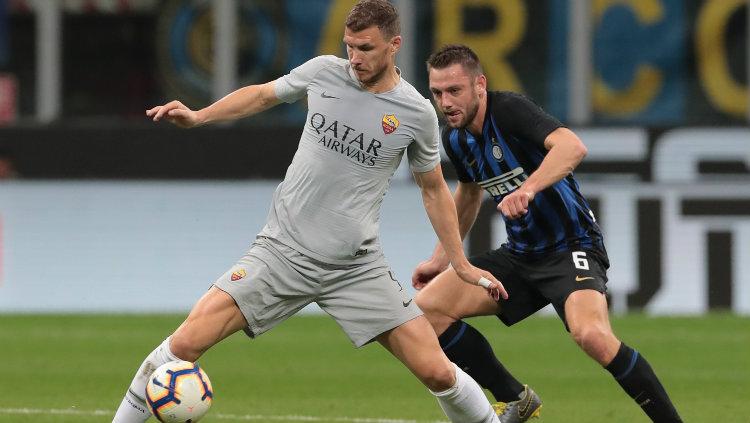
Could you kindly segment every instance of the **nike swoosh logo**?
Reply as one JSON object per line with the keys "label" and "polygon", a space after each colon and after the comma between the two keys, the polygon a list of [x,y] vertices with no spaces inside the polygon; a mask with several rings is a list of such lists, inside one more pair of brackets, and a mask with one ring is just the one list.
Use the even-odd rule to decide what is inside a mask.
{"label": "nike swoosh logo", "polygon": [[322,98],[331,99],[339,99],[339,97],[331,96],[332,95],[327,95],[326,92],[321,93],[321,95]]}
{"label": "nike swoosh logo", "polygon": [[575,282],[579,282],[587,280],[596,279],[593,277],[586,277],[576,276],[575,280],[577,281]]}
{"label": "nike swoosh logo", "polygon": [[407,307],[411,304],[412,300],[411,298],[408,302],[402,302],[403,307]]}

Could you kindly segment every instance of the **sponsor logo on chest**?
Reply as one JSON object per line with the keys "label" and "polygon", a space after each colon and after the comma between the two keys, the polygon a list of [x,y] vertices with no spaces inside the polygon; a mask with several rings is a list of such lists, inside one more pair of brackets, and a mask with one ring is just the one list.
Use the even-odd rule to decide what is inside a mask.
{"label": "sponsor logo on chest", "polygon": [[[379,157],[379,150],[382,146],[382,142],[377,139],[365,136],[364,132],[354,127],[330,118],[321,113],[313,113],[310,118],[308,123],[314,132],[319,135],[318,144],[332,151],[334,151],[362,165],[370,167],[375,166],[376,161]],[[398,126],[397,119],[395,125]]]}
{"label": "sponsor logo on chest", "polygon": [[508,194],[521,186],[528,177],[525,173],[523,168],[519,166],[519,167],[493,178],[478,182],[479,185],[486,190],[491,195],[496,197]]}

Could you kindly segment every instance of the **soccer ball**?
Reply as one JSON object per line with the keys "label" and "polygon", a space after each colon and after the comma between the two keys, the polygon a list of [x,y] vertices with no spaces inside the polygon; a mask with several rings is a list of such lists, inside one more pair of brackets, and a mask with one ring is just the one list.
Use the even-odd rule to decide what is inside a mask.
{"label": "soccer ball", "polygon": [[151,376],[146,387],[146,398],[153,415],[160,421],[166,423],[196,423],[206,414],[211,405],[213,397],[213,391],[211,383],[206,373],[195,363],[184,361],[172,361],[162,365],[155,370]]}

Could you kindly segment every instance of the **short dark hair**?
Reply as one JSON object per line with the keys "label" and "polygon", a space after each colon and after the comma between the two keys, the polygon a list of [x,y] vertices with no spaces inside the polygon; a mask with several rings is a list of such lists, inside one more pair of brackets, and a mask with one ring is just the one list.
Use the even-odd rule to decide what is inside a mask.
{"label": "short dark hair", "polygon": [[360,0],[352,9],[348,14],[345,25],[351,30],[356,32],[361,31],[372,26],[377,26],[385,38],[389,39],[394,36],[400,35],[400,22],[397,9],[387,0]]}
{"label": "short dark hair", "polygon": [[475,76],[483,74],[482,66],[478,57],[474,51],[469,46],[458,44],[449,44],[442,47],[431,55],[426,62],[428,70],[432,68],[437,69],[443,69],[455,64],[460,64],[468,71]]}

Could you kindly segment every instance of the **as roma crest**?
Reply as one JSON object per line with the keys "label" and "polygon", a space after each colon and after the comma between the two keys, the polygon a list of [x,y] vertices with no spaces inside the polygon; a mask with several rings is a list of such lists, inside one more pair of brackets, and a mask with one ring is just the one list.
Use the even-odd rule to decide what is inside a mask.
{"label": "as roma crest", "polygon": [[232,273],[230,277],[231,281],[236,281],[241,279],[245,277],[246,276],[246,272],[244,269],[240,268]]}
{"label": "as roma crest", "polygon": [[382,126],[383,130],[386,135],[390,134],[397,129],[399,125],[399,121],[394,114],[384,115],[382,122]]}

